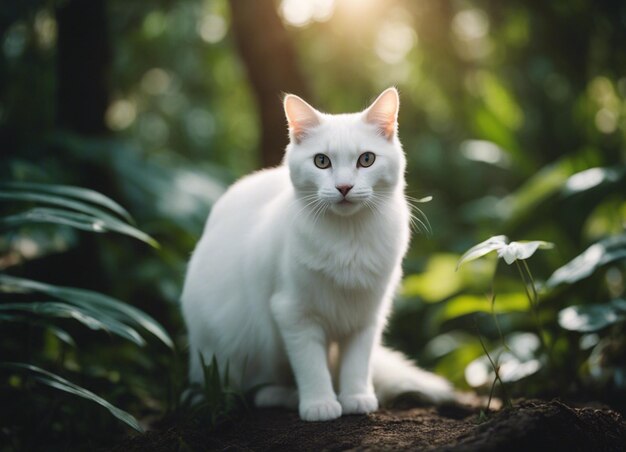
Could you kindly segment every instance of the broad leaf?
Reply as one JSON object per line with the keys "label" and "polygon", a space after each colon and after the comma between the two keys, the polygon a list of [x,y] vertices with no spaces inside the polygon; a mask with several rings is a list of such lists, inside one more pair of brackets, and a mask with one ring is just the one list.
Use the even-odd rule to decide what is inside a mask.
{"label": "broad leaf", "polygon": [[620,167],[600,167],[592,168],[576,173],[568,178],[563,188],[563,193],[566,195],[571,195],[587,191],[601,185],[610,184],[620,181],[626,173],[623,167],[619,166]]}
{"label": "broad leaf", "polygon": [[571,284],[587,277],[594,273],[596,269],[613,261],[626,258],[626,234],[622,234],[617,236],[607,238],[592,245],[586,250],[571,261],[558,269],[551,275],[546,284],[549,287],[554,287],[564,283]]}
{"label": "broad leaf", "polygon": [[63,329],[57,326],[52,324],[44,319],[37,319],[30,316],[4,311],[0,310],[0,322],[4,321],[13,323],[18,322],[27,323],[48,329],[53,335],[63,342],[72,347],[76,347],[77,346],[71,335]]}
{"label": "broad leaf", "polygon": [[558,318],[559,325],[563,328],[571,331],[584,332],[584,333],[597,331],[616,323],[626,321],[626,301],[617,299],[607,303],[587,305],[570,306],[560,311]]}
{"label": "broad leaf", "polygon": [[64,196],[74,198],[92,203],[108,209],[114,212],[126,221],[130,223],[135,223],[130,214],[120,205],[108,197],[96,191],[80,187],[61,185],[21,182],[8,182],[6,183],[0,183],[0,189],[11,189],[24,190],[34,192],[38,192]]}
{"label": "broad leaf", "polygon": [[530,307],[528,299],[525,294],[521,293],[508,293],[498,294],[497,299],[492,307],[491,301],[483,295],[460,295],[453,298],[446,302],[442,310],[438,313],[438,317],[442,322],[465,315],[472,313],[479,312],[491,313],[492,311],[498,313],[521,312],[526,312]]}
{"label": "broad leaf", "polygon": [[140,346],[146,345],[144,339],[138,334],[136,330],[110,316],[81,307],[74,306],[60,302],[32,302],[30,303],[6,303],[0,304],[0,312],[23,312],[50,317],[67,318],[73,318],[89,328],[93,330],[104,330],[129,340]]}
{"label": "broad leaf", "polygon": [[34,374],[34,378],[38,381],[46,385],[54,388],[83,398],[94,402],[104,407],[114,416],[139,432],[144,432],[136,419],[129,413],[118,408],[99,396],[90,391],[67,380],[60,376],[33,365],[25,363],[4,362],[0,362],[0,368],[3,368],[15,371],[25,371]]}
{"label": "broad leaf", "polygon": [[114,218],[106,212],[92,205],[66,197],[33,192],[21,191],[0,190],[0,202],[31,202],[47,204],[72,210],[99,218]]}
{"label": "broad leaf", "polygon": [[174,347],[171,338],[161,325],[150,316],[142,311],[112,297],[88,290],[67,287],[55,286],[36,281],[0,274],[0,290],[16,293],[33,292],[42,293],[78,306],[85,307],[91,310],[105,314],[124,322],[133,322],[150,332],[170,348]]}
{"label": "broad leaf", "polygon": [[479,258],[491,252],[499,249],[506,246],[507,241],[507,237],[503,235],[494,236],[474,246],[462,255],[457,264],[457,270],[463,263],[471,261]]}
{"label": "broad leaf", "polygon": [[158,242],[147,234],[134,227],[127,224],[111,216],[101,213],[97,216],[55,208],[43,207],[37,207],[18,214],[0,218],[0,226],[4,225],[10,227],[31,223],[49,223],[60,224],[77,228],[83,230],[101,233],[112,231],[127,235],[142,241],[156,248],[159,248]]}

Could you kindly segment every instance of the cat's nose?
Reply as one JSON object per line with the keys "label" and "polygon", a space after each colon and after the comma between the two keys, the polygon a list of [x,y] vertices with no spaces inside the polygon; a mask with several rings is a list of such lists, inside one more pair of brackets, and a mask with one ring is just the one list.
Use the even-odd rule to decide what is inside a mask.
{"label": "cat's nose", "polygon": [[352,185],[338,185],[337,187],[336,185],[336,189],[345,197],[348,193],[353,187]]}

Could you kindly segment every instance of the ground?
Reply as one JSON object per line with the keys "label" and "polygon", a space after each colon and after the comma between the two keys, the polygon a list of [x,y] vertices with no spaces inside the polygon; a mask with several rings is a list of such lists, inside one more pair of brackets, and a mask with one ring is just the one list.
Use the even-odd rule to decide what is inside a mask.
{"label": "ground", "polygon": [[171,425],[130,437],[115,449],[119,451],[176,451],[203,450],[260,451],[277,450],[294,451],[395,450],[478,451],[536,451],[540,450],[595,451],[613,451],[626,450],[626,422],[620,414],[607,408],[582,407],[576,408],[557,400],[543,401],[517,401],[514,408],[499,410],[480,423],[476,409],[466,407],[439,407],[384,410],[368,415],[343,417],[333,422],[311,423],[300,421],[296,413],[278,410],[253,411],[239,419],[220,426],[213,431],[185,425]]}

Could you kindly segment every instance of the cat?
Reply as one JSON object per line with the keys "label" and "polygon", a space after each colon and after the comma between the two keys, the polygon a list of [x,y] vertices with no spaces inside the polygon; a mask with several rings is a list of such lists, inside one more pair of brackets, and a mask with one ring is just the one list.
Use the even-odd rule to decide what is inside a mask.
{"label": "cat", "polygon": [[370,413],[402,393],[413,392],[434,403],[453,399],[452,386],[444,379],[416,367],[404,356],[381,345],[381,337],[402,272],[401,263],[410,239],[410,210],[404,195],[405,157],[397,135],[399,97],[395,88],[388,88],[363,112],[337,115],[323,114],[295,95],[286,95],[284,103],[290,138],[282,165],[260,171],[239,180],[215,203],[189,265],[180,302],[189,336],[191,382],[203,381],[199,353],[209,363],[214,355],[219,363],[229,363],[231,383],[240,385],[242,390],[259,387],[254,400],[257,407],[277,406],[297,409],[304,421],[326,421],[348,414]]}

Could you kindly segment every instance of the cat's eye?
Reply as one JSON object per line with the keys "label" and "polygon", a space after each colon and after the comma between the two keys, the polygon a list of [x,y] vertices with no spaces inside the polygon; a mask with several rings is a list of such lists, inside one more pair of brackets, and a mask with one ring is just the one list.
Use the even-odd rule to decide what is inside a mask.
{"label": "cat's eye", "polygon": [[314,162],[317,167],[321,169],[325,169],[330,167],[331,166],[331,162],[328,156],[327,156],[323,154],[316,154],[314,157]]}
{"label": "cat's eye", "polygon": [[357,165],[359,167],[370,167],[374,162],[376,157],[374,153],[370,152],[366,152],[362,154],[359,157]]}

